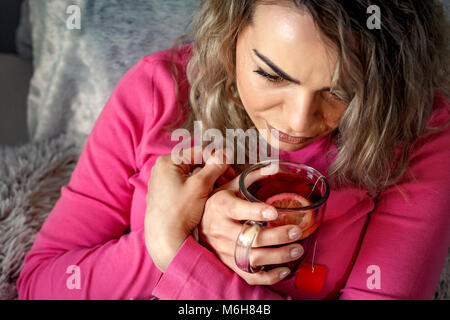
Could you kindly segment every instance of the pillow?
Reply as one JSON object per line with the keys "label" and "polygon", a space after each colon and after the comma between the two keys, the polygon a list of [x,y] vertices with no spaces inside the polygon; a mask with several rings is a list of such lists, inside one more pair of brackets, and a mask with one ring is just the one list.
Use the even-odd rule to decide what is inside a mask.
{"label": "pillow", "polygon": [[64,132],[79,142],[84,143],[102,109],[115,86],[125,72],[140,60],[144,56],[173,46],[175,40],[187,31],[187,27],[200,0],[60,0],[56,1],[38,0],[28,1],[32,33],[33,58],[35,70],[31,82],[28,100],[28,113],[27,117],[30,140],[39,140],[56,136]]}

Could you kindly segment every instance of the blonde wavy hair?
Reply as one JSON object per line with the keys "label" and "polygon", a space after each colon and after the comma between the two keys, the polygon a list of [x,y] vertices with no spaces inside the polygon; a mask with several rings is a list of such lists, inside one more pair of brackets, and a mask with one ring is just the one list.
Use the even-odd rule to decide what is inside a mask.
{"label": "blonde wavy hair", "polygon": [[[291,0],[290,2],[301,10],[307,10],[312,16],[324,39],[331,40],[338,49],[338,57],[332,89],[348,101],[349,105],[340,120],[339,126],[332,136],[336,149],[336,156],[329,170],[329,177],[336,188],[348,185],[355,185],[375,194],[396,183],[407,171],[409,158],[416,142],[425,135],[443,128],[426,126],[432,112],[436,91],[449,98],[448,40],[445,30],[449,30],[443,6],[436,0],[404,0],[400,1],[366,0],[343,1],[331,0]],[[188,106],[188,117],[183,127],[192,130],[194,120],[202,121],[204,129],[213,128],[219,129],[225,135],[226,128],[246,130],[254,126],[242,105],[235,83],[235,67],[236,41],[239,33],[252,19],[257,4],[281,3],[277,1],[249,0],[202,0],[193,22],[193,52],[187,67],[187,75],[190,86]],[[381,29],[368,30],[367,24],[367,8],[371,5],[377,5],[381,10]],[[236,166],[238,172],[243,168]]]}

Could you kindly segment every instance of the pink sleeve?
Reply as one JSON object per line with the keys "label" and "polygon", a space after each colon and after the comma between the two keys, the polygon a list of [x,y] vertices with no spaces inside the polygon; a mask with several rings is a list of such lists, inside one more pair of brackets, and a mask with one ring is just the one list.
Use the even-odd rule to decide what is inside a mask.
{"label": "pink sleeve", "polygon": [[341,299],[432,299],[435,291],[450,243],[450,127],[444,131],[422,140],[421,145],[410,160],[410,171],[416,180],[406,177],[397,185],[382,193],[378,200],[375,211],[371,213],[359,254],[340,298]]}
{"label": "pink sleeve", "polygon": [[35,239],[35,243],[25,259],[25,264],[17,283],[19,299],[121,299],[150,297],[153,289],[162,274],[154,265],[145,247],[144,232],[140,229],[124,235],[129,225],[130,206],[133,190],[128,180],[136,171],[136,157],[135,150],[140,142],[144,124],[151,116],[151,108],[145,105],[146,101],[152,102],[152,93],[147,73],[142,61],[127,73],[120,82],[102,111],[88,139],[68,185],[62,188],[60,197]]}
{"label": "pink sleeve", "polygon": [[291,297],[277,293],[265,286],[253,286],[249,285],[237,274],[226,266],[211,252],[196,242],[191,235],[186,240],[162,277],[153,292],[156,297],[166,300],[275,300],[286,299],[290,301]]}

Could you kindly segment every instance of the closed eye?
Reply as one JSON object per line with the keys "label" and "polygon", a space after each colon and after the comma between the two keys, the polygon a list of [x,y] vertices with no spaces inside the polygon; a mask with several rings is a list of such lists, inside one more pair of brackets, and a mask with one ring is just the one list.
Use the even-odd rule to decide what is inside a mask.
{"label": "closed eye", "polygon": [[266,72],[263,69],[259,68],[258,69],[254,71],[254,72],[258,74],[270,82],[274,83],[278,83],[286,79],[278,75],[273,75]]}

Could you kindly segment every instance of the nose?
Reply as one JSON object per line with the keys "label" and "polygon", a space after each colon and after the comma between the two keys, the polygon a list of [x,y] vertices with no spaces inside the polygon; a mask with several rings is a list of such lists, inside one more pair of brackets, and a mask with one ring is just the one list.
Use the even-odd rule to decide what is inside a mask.
{"label": "nose", "polygon": [[315,100],[314,94],[306,91],[307,90],[298,90],[286,103],[286,107],[288,120],[290,128],[294,133],[302,135],[309,136],[314,135],[315,129],[318,125],[318,106]]}

